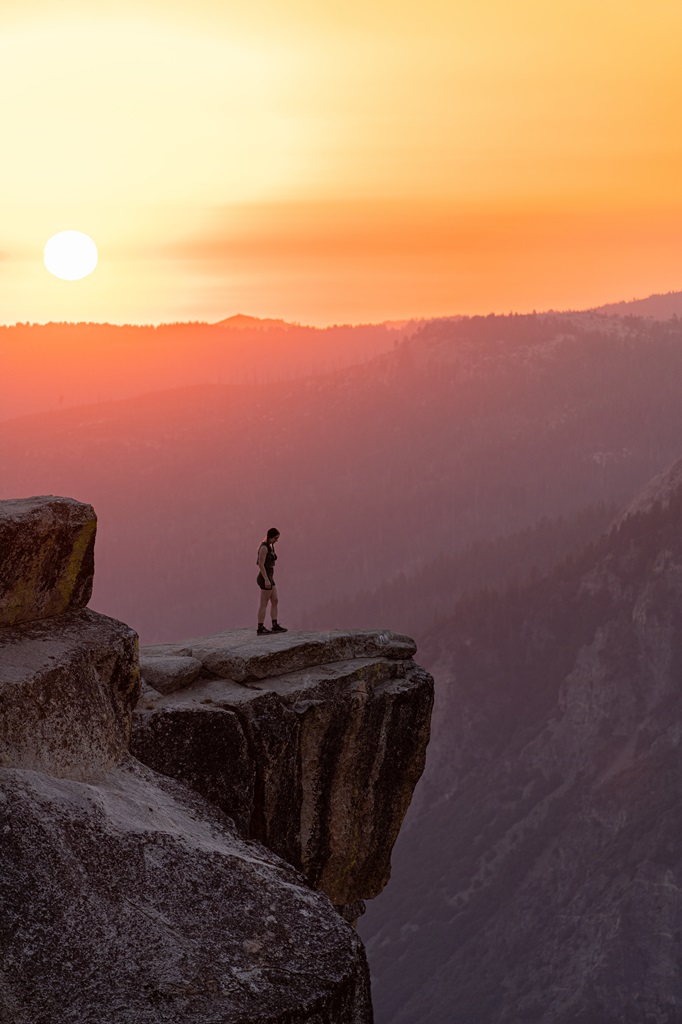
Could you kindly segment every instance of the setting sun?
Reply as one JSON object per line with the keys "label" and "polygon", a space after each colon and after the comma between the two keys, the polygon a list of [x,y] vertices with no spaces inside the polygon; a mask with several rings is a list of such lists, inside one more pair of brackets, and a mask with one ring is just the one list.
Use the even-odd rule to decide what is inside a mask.
{"label": "setting sun", "polygon": [[89,275],[95,270],[98,260],[98,253],[96,244],[89,236],[79,231],[69,230],[60,232],[49,239],[44,248],[44,262],[48,271],[55,276],[63,280],[73,281],[81,279]]}
{"label": "setting sun", "polygon": [[[615,5],[614,0],[462,4],[431,0],[421,4],[334,2],[312,16],[305,0],[236,7],[213,0],[70,3],[66,12],[43,0],[6,0],[0,18],[2,37],[0,133],[4,153],[0,174],[0,302],[3,322],[78,320],[141,323],[195,319],[216,321],[236,312],[317,324],[378,321],[419,316],[577,308],[679,288],[678,253],[682,214],[678,185],[682,164],[675,126],[682,93],[677,45],[682,29],[682,6],[669,0],[652,5]],[[84,225],[108,257],[81,287],[65,288],[34,259],[46,239],[70,225]]]}

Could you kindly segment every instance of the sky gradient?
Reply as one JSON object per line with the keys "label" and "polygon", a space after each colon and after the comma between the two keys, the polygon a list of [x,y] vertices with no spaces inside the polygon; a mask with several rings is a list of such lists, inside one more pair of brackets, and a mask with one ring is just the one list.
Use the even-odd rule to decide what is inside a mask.
{"label": "sky gradient", "polygon": [[[682,6],[671,0],[624,5],[606,0],[423,2],[268,2],[247,5],[221,2],[53,3],[5,0],[0,11],[0,140],[0,321],[97,320],[136,322],[221,319],[239,312],[316,324],[369,321],[444,314],[579,307],[682,288],[677,255],[682,229],[679,40],[682,36]],[[93,276],[74,283],[51,278],[42,263],[42,247],[51,235],[66,228],[87,232],[99,245],[100,263]]]}

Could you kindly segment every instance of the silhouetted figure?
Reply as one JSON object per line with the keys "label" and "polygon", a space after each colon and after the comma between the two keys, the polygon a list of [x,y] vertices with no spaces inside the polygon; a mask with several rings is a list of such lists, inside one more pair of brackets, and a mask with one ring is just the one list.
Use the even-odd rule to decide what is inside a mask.
{"label": "silhouetted figure", "polygon": [[[261,592],[258,616],[258,635],[287,632],[287,628],[280,626],[277,619],[278,611],[278,596],[277,589],[274,579],[274,568],[277,556],[274,550],[274,546],[280,535],[276,528],[269,528],[266,537],[261,543],[258,550],[257,563],[260,569],[257,579]],[[264,624],[267,606],[270,601],[271,605],[272,629],[267,629]]]}

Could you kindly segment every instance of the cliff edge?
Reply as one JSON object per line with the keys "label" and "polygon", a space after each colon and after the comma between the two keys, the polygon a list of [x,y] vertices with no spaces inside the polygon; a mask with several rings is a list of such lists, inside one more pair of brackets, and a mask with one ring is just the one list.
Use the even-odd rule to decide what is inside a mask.
{"label": "cliff edge", "polygon": [[[333,907],[325,891],[353,917],[358,899],[378,889],[387,878],[390,849],[421,767],[428,735],[432,680],[411,661],[411,641],[388,634],[286,634],[265,652],[252,652],[239,632],[192,642],[191,651],[148,651],[141,699],[137,636],[131,628],[85,608],[92,588],[95,518],[91,508],[67,499],[47,497],[0,505],[0,1024],[77,1024],[96,1019],[103,1024],[205,1024],[212,1022],[366,1024],[372,1020],[367,965],[360,937]],[[372,813],[388,829],[384,849],[369,825]],[[164,775],[154,770],[154,760],[164,759]],[[392,772],[399,783],[391,797]]]}
{"label": "cliff edge", "polygon": [[149,683],[134,715],[132,753],[147,765],[188,784],[228,814],[246,837],[258,840],[301,870],[351,921],[362,911],[362,901],[378,895],[390,877],[390,854],[424,764],[433,698],[433,679],[411,659],[417,649],[410,638],[387,631],[296,631],[264,638],[245,628],[178,644],[144,648],[141,653],[142,679]]}

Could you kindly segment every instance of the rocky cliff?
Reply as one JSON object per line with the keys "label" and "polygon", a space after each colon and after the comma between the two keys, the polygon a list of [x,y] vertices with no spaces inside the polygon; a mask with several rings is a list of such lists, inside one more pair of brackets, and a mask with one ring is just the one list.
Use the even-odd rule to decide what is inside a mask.
{"label": "rocky cliff", "polygon": [[415,816],[401,839],[391,889],[363,921],[375,982],[377,1020],[389,1024],[517,1024],[523,1020],[557,1024],[678,1024],[682,1018],[682,756],[682,462],[648,487],[601,540],[562,564],[546,578],[504,594],[484,593],[459,606],[457,616],[431,634],[422,649],[443,687],[430,761]]}
{"label": "rocky cliff", "polygon": [[[389,850],[423,761],[431,702],[431,678],[413,664],[410,640],[386,634],[326,636],[288,634],[265,652],[254,652],[234,633],[192,644],[192,653],[155,651],[149,678],[159,689],[186,688],[164,695],[146,685],[139,710],[140,679],[136,633],[128,627],[85,608],[91,591],[95,518],[91,509],[65,499],[43,498],[0,506],[0,1024],[79,1024],[96,1019],[104,1024],[211,1023],[364,1024],[372,1019],[366,956],[356,932],[333,907],[323,888],[343,905],[373,892],[387,879]],[[164,762],[162,775],[131,755],[129,747],[135,713],[135,749]],[[373,812],[387,832],[383,846],[369,819]],[[360,774],[349,769],[368,769],[359,795]],[[250,837],[269,840],[277,852]]]}
{"label": "rocky cliff", "polygon": [[377,896],[389,878],[391,851],[424,764],[432,702],[432,679],[411,659],[416,649],[412,639],[388,632],[346,631],[302,632],[256,638],[253,630],[237,630],[184,643],[144,649],[141,656],[143,679],[150,684],[134,715],[132,753],[153,768],[187,783],[233,818],[244,835],[258,840],[297,867],[352,920],[361,910],[361,901]]}

